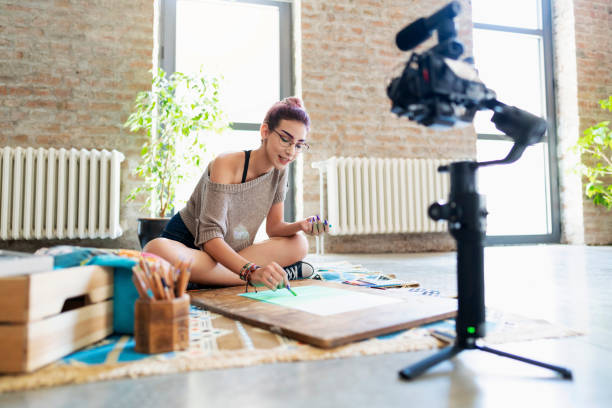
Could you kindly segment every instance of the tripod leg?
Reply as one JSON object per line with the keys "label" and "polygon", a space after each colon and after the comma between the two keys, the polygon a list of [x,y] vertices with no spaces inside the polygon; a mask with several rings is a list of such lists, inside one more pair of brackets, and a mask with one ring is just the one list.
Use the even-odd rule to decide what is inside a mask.
{"label": "tripod leg", "polygon": [[475,345],[475,348],[501,356],[513,359],[530,364],[545,368],[556,372],[562,375],[562,378],[571,380],[573,376],[571,371],[563,367],[553,365],[519,356],[508,353],[498,350],[487,347],[488,346]]}
{"label": "tripod leg", "polygon": [[415,378],[433,366],[443,361],[451,358],[460,352],[462,348],[454,344],[453,346],[445,348],[441,350],[437,353],[423,360],[405,368],[399,372],[401,378],[408,380]]}

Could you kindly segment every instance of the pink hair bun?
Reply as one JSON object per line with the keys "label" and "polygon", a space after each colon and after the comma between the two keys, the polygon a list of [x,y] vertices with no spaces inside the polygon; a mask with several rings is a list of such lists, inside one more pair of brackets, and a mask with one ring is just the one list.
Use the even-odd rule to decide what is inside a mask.
{"label": "pink hair bun", "polygon": [[267,112],[263,122],[268,125],[269,129],[273,130],[277,128],[281,120],[291,120],[298,121],[304,124],[308,130],[310,126],[310,119],[301,99],[295,96],[291,96],[283,99],[275,103]]}
{"label": "pink hair bun", "polygon": [[304,109],[303,103],[300,98],[292,96],[293,97],[288,97],[284,98],[282,102],[290,106],[294,106],[299,108]]}

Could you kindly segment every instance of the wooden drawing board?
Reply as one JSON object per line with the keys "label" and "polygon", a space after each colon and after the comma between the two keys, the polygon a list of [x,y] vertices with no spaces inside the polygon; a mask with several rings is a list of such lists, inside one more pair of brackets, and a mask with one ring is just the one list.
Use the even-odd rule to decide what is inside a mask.
{"label": "wooden drawing board", "polygon": [[330,348],[356,341],[453,317],[456,315],[457,303],[456,299],[430,297],[408,292],[387,291],[353,286],[339,283],[313,280],[291,282],[292,288],[316,285],[348,291],[356,291],[370,295],[400,298],[401,302],[386,304],[368,308],[323,316],[295,309],[240,296],[245,290],[244,286],[218,289],[189,292],[192,304],[246,323],[322,348]]}

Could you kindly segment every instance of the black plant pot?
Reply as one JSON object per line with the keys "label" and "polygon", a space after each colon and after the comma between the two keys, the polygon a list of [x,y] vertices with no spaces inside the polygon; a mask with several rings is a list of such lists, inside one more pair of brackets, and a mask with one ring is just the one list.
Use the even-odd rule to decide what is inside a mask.
{"label": "black plant pot", "polygon": [[158,237],[161,233],[170,219],[171,218],[138,218],[138,236],[141,248],[144,248],[147,243],[153,239]]}

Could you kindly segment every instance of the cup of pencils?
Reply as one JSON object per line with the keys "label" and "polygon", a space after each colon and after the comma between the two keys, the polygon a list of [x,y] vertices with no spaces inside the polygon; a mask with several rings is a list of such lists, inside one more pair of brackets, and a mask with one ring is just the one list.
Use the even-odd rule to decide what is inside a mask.
{"label": "cup of pencils", "polygon": [[189,309],[190,301],[189,296],[185,293],[190,274],[191,262],[181,260],[172,266],[167,263],[157,262],[150,264],[141,257],[139,264],[134,266],[132,279],[140,296],[135,302],[134,325],[135,351],[149,354],[188,349],[189,344]]}

